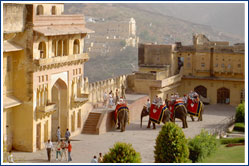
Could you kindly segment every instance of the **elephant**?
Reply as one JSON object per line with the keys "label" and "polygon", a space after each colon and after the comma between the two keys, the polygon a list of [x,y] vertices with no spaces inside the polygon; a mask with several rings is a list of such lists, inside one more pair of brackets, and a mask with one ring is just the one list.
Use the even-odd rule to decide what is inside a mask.
{"label": "elephant", "polygon": [[122,110],[118,113],[117,117],[118,125],[117,129],[120,129],[121,127],[121,132],[124,132],[126,127],[126,123],[128,122],[129,115],[128,111],[124,110]]}
{"label": "elephant", "polygon": [[[166,110],[163,117],[162,121],[165,125],[165,123],[170,121],[170,114],[171,114],[169,110]],[[142,121],[143,117],[150,115],[149,114],[148,110],[147,112],[147,108],[148,107],[144,106],[141,113],[141,121],[140,126],[142,129]],[[147,128],[150,128],[151,122],[149,119]],[[153,125],[153,129],[156,129],[156,126],[154,122]],[[149,109],[150,111],[150,108]]]}
{"label": "elephant", "polygon": [[[201,106],[200,111],[200,116],[199,116],[197,121],[202,121],[202,115],[204,111],[204,105],[202,101],[200,101]],[[195,122],[193,115],[190,115],[190,116],[193,122],[194,120]],[[188,108],[188,103],[187,104],[186,102],[185,107]]]}
{"label": "elephant", "polygon": [[[175,118],[180,119],[182,122],[183,128],[188,128],[187,119],[187,114],[188,116],[187,110],[185,106],[186,105],[182,105],[174,108],[174,113],[172,121],[173,122],[175,123]],[[168,100],[166,98],[165,102],[167,107],[169,108]]]}

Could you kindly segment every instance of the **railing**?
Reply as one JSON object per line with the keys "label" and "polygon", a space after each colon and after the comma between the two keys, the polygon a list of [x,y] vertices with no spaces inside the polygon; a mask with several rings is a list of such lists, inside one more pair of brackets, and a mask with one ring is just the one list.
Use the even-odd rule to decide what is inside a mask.
{"label": "railing", "polygon": [[48,103],[47,105],[43,106],[37,106],[37,111],[44,113],[45,113],[56,110],[57,108],[56,104],[54,103]]}
{"label": "railing", "polygon": [[235,122],[235,116],[230,116],[232,117],[229,117],[219,122],[219,126],[218,124],[215,128],[209,130],[208,132],[210,133],[208,134],[220,136],[222,133],[226,132],[229,126]]}
{"label": "railing", "polygon": [[87,53],[83,53],[81,54],[77,54],[65,56],[60,56],[48,58],[42,59],[34,60],[35,64],[39,66],[49,65],[58,63],[62,63],[67,62],[81,60],[85,60],[89,59],[89,57]]}
{"label": "railing", "polygon": [[81,24],[85,24],[85,20],[83,15],[41,15],[37,16],[37,14],[34,18],[34,24],[35,26],[48,25],[62,25],[69,24],[69,25],[76,24],[74,25]]}

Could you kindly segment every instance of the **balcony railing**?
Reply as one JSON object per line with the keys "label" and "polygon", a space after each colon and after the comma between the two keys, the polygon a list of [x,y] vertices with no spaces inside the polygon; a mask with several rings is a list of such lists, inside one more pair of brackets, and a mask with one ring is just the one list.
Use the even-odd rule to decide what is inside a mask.
{"label": "balcony railing", "polygon": [[53,111],[57,109],[57,107],[55,103],[48,103],[47,105],[43,106],[37,106],[37,111],[43,113],[47,113]]}
{"label": "balcony railing", "polygon": [[48,58],[35,60],[34,61],[36,65],[41,66],[49,65],[59,63],[69,62],[73,61],[82,60],[88,60],[89,58],[88,54],[87,53],[83,53],[81,54],[77,54],[65,56],[60,56]]}
{"label": "balcony railing", "polygon": [[75,101],[73,102],[78,103],[84,103],[88,101],[88,98],[89,94],[81,94],[73,100]]}
{"label": "balcony railing", "polygon": [[81,94],[74,98],[72,98],[72,105],[70,105],[74,108],[78,107],[86,103],[89,99],[89,94],[84,93],[82,94]]}
{"label": "balcony railing", "polygon": [[34,25],[36,26],[53,25],[70,25],[75,24],[73,25],[81,24],[85,24],[85,20],[83,15],[66,15],[62,14],[64,15],[51,15],[45,16],[47,15],[41,15],[37,16],[37,14],[34,18]]}
{"label": "balcony railing", "polygon": [[54,113],[57,109],[57,107],[55,103],[48,103],[47,105],[43,106],[37,106],[36,114],[36,118],[39,119],[46,118],[44,117],[49,116]]}

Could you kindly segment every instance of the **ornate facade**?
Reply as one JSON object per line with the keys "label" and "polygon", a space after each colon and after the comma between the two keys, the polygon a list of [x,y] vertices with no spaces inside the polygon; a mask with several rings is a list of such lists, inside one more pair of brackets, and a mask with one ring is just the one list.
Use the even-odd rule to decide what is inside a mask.
{"label": "ornate facade", "polygon": [[83,87],[87,82],[87,78],[84,78],[84,63],[89,59],[88,54],[84,53],[84,39],[86,35],[92,31],[86,28],[83,15],[63,15],[64,4],[4,4],[4,18],[3,22],[4,26],[3,63],[3,107],[4,125],[3,123],[4,139],[9,149],[13,148],[17,150],[28,151],[35,151],[44,147],[44,143],[49,139],[55,140],[57,127],[60,126],[63,138],[67,127],[73,135],[80,133],[83,125],[84,120],[91,108],[88,103],[88,94],[83,92]]}

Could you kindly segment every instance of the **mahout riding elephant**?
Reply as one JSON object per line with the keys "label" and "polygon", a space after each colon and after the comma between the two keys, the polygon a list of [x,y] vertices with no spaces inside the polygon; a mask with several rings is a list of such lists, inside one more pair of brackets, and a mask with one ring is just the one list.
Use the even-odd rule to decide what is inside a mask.
{"label": "mahout riding elephant", "polygon": [[125,109],[123,109],[119,111],[117,115],[118,126],[117,129],[120,129],[121,127],[121,132],[124,132],[126,128],[126,123],[128,123],[129,119],[129,112]]}
{"label": "mahout riding elephant", "polygon": [[[175,106],[174,108],[174,112],[172,120],[171,118],[172,122],[176,123],[175,122],[175,118],[180,119],[182,122],[183,128],[188,128],[187,119],[186,121],[187,117],[187,114],[188,116],[187,110],[185,106],[186,105],[178,105],[180,106]],[[165,101],[167,107],[169,108],[169,103],[167,99]]]}
{"label": "mahout riding elephant", "polygon": [[[166,110],[164,113],[162,120],[163,123],[165,124],[165,123],[170,121],[170,114],[171,114],[169,110]],[[150,115],[149,114],[148,110],[147,112],[147,107],[145,106],[144,106],[141,113],[141,121],[140,126],[142,129],[142,121],[143,117]],[[150,128],[151,122],[149,118],[147,129],[148,128]],[[153,129],[156,129],[156,126],[154,122],[153,125]],[[150,108],[148,109],[149,110],[150,110]]]}

